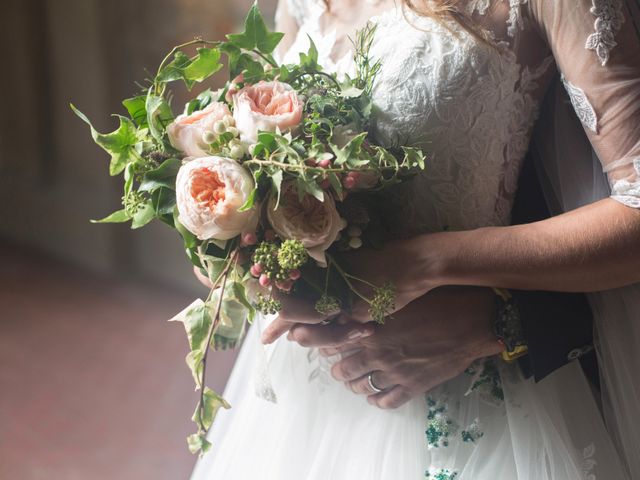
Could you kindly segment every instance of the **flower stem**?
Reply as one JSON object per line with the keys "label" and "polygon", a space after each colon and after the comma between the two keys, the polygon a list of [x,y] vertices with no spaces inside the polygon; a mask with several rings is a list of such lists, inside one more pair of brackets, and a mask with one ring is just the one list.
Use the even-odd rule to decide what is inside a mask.
{"label": "flower stem", "polygon": [[343,270],[331,255],[327,254],[326,255],[330,265],[333,265],[345,281],[350,289],[358,296],[363,300],[369,304],[371,304],[372,300],[368,298],[358,291],[352,283],[348,277],[356,278],[350,275]]}

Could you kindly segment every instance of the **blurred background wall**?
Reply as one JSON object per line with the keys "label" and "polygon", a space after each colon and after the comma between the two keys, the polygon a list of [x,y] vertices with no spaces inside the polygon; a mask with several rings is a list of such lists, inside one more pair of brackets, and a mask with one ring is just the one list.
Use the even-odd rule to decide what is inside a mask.
{"label": "blurred background wall", "polygon": [[[95,271],[116,275],[124,273],[151,277],[166,283],[185,287],[194,286],[176,236],[163,226],[154,225],[142,232],[131,232],[122,226],[93,226],[87,219],[100,218],[118,208],[120,195],[118,183],[107,177],[107,156],[92,143],[86,126],[70,112],[69,103],[73,103],[90,117],[99,131],[113,131],[117,122],[108,115],[124,112],[119,102],[137,92],[136,82],[143,82],[172,46],[199,35],[216,40],[237,29],[252,1],[246,0],[3,0],[0,8],[3,26],[0,30],[1,50],[6,68],[0,78],[4,113],[0,121],[0,238],[33,247]],[[275,0],[265,0],[260,4],[266,18],[273,19]],[[184,97],[177,96],[173,109],[179,111]],[[212,83],[222,80],[222,73]]]}
{"label": "blurred background wall", "polygon": [[[187,348],[183,332],[163,322],[203,292],[194,279],[176,234],[161,224],[133,232],[123,225],[91,225],[89,219],[102,217],[119,208],[120,182],[108,177],[108,156],[92,142],[87,128],[68,108],[71,102],[90,117],[99,131],[113,131],[117,122],[108,115],[123,112],[120,101],[137,93],[136,81],[142,82],[172,46],[200,35],[214,40],[239,29],[252,0],[2,0],[0,7],[1,108],[0,123],[0,478],[43,479],[107,478],[138,479],[187,478],[194,460],[186,451],[183,437],[193,429],[188,420],[195,404],[190,376],[182,361]],[[222,354],[214,386],[222,389],[234,356]],[[273,19],[276,0],[260,0],[264,18]],[[178,92],[173,108],[181,111],[186,92]],[[224,79],[221,73],[211,86]]]}

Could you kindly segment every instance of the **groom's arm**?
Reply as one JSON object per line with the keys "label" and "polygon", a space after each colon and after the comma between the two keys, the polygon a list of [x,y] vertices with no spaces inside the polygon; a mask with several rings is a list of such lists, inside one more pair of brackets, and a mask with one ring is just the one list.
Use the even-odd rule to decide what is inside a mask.
{"label": "groom's arm", "polygon": [[[584,356],[593,350],[593,316],[585,294],[533,291],[511,291],[519,308],[524,335],[528,345],[528,355],[520,359],[520,364],[526,376],[533,376],[537,382],[569,362],[580,358],[584,360],[583,365],[588,366],[587,373],[591,373],[594,355]],[[548,218],[550,214],[531,158],[528,156],[525,161],[513,210],[513,224],[528,223]],[[597,384],[597,376],[590,379]]]}

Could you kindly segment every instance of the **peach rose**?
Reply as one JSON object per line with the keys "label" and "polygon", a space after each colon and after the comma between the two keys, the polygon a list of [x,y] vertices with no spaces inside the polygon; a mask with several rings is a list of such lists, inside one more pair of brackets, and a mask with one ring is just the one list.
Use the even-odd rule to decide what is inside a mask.
{"label": "peach rose", "polygon": [[232,116],[226,104],[219,102],[213,102],[204,109],[194,112],[190,115],[179,115],[167,128],[167,132],[171,145],[175,148],[183,152],[186,156],[201,157],[208,155],[208,145],[203,138],[206,133],[214,131],[214,124],[227,116]]}
{"label": "peach rose", "polygon": [[306,195],[300,201],[296,186],[291,182],[283,185],[279,207],[275,208],[277,199],[275,194],[271,194],[267,207],[267,217],[272,227],[282,239],[295,239],[301,241],[308,251],[310,256],[316,260],[321,266],[326,266],[325,252],[333,243],[338,238],[339,232],[347,226],[345,220],[341,218],[336,209],[333,198],[325,192],[323,202],[310,195]]}
{"label": "peach rose", "polygon": [[254,188],[252,176],[236,161],[226,158],[211,156],[193,159],[185,162],[178,172],[176,182],[176,197],[179,214],[179,220],[187,229],[201,240],[215,239],[220,240],[228,240],[244,232],[255,230],[258,220],[256,207],[244,212],[238,211],[246,201]]}
{"label": "peach rose", "polygon": [[254,85],[246,86],[233,95],[234,110],[233,114],[241,140],[251,143],[256,142],[259,131],[275,132],[277,127],[282,132],[292,131],[301,123],[303,106],[294,89],[288,84],[276,81],[266,82],[262,81]]}

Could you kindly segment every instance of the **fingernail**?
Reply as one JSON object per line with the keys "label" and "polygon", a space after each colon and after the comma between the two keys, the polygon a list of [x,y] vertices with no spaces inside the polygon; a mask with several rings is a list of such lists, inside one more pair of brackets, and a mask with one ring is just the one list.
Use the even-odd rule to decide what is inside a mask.
{"label": "fingernail", "polygon": [[368,329],[363,330],[355,329],[350,332],[347,336],[348,340],[353,340],[366,337],[372,334],[373,332]]}

